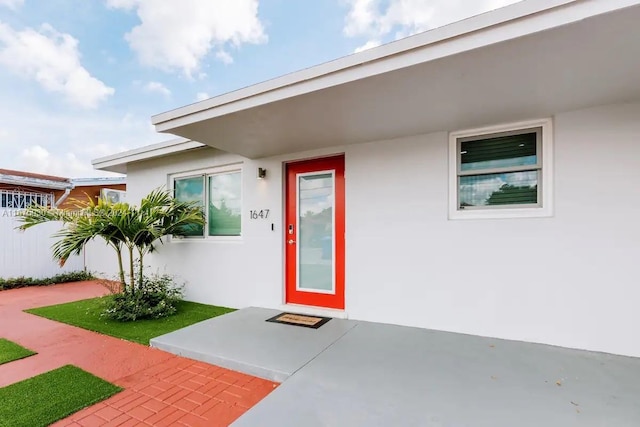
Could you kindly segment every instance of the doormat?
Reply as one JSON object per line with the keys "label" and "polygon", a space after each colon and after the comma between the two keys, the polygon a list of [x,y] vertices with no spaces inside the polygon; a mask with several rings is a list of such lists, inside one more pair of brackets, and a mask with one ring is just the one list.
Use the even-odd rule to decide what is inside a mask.
{"label": "doormat", "polygon": [[332,318],[324,317],[303,315],[292,313],[281,313],[266,320],[268,322],[279,323],[310,328],[317,329],[328,322]]}

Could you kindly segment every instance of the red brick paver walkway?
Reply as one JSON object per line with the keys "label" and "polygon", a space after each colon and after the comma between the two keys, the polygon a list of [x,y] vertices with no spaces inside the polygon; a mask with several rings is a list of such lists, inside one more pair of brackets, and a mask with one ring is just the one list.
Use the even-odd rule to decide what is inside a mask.
{"label": "red brick paver walkway", "polygon": [[146,425],[227,426],[276,387],[275,383],[215,366],[175,356],[159,350],[52,321],[25,313],[24,309],[61,303],[103,295],[107,291],[100,285],[92,281],[39,288],[28,288],[0,292],[0,336],[9,339],[38,352],[37,355],[0,366],[0,387],[16,382],[67,364],[73,364],[125,389],[126,390],[98,404],[83,410],[54,425],[58,426],[119,426]]}

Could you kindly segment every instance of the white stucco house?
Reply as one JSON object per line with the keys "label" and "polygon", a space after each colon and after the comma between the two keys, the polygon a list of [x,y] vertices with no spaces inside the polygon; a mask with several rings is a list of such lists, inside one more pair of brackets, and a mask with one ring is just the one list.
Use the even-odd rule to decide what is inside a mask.
{"label": "white stucco house", "polygon": [[181,138],[94,160],[96,169],[127,173],[128,199],[133,202],[162,184],[175,190],[176,197],[202,202],[209,223],[188,238],[174,239],[152,257],[152,263],[188,281],[187,299],[235,307],[258,306],[533,342],[640,357],[640,38],[640,0],[526,0],[520,3],[152,117],[157,130]]}

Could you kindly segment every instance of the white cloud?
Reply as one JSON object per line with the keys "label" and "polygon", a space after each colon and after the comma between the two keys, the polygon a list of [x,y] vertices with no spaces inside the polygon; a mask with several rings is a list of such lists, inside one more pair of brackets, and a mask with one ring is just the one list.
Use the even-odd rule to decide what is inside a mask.
{"label": "white cloud", "polygon": [[171,92],[166,86],[159,82],[152,81],[148,83],[144,86],[144,90],[151,93],[158,93],[163,95],[167,97],[171,96]]}
{"label": "white cloud", "polygon": [[369,40],[363,45],[355,49],[354,53],[362,52],[362,51],[377,47],[377,46],[381,45],[381,41],[379,40]]}
{"label": "white cloud", "polygon": [[232,56],[226,51],[221,49],[217,52],[216,53],[216,58],[218,59],[226,65],[232,64],[234,61]]}
{"label": "white cloud", "polygon": [[395,39],[401,38],[467,18],[478,14],[514,3],[521,0],[391,0],[384,2],[377,0],[344,0],[349,8],[345,21],[344,34],[350,37],[367,37],[369,41],[356,51],[364,50],[365,46],[369,46],[392,34]]}
{"label": "white cloud", "polygon": [[167,135],[156,133],[149,122],[148,115],[105,111],[49,111],[38,105],[0,103],[0,112],[2,132],[5,136],[0,135],[0,168],[5,168],[60,175],[73,178],[110,175],[109,173],[93,169],[90,160],[168,139]]}
{"label": "white cloud", "polygon": [[134,9],[133,8],[138,4],[138,0],[107,0],[107,5],[112,8],[116,8],[128,10]]}
{"label": "white cloud", "polygon": [[[203,60],[213,49],[217,48],[224,52],[223,47],[227,45],[237,47],[245,43],[262,44],[268,40],[258,14],[258,0],[183,0],[177,8],[175,0],[108,0],[107,4],[113,8],[135,10],[141,22],[138,26],[134,27],[125,37],[131,48],[137,55],[142,64],[168,71],[181,71],[189,77],[198,72]],[[223,60],[232,58],[227,54]]]}
{"label": "white cloud", "polygon": [[16,10],[21,6],[24,4],[24,0],[0,0],[0,6],[4,6],[9,8],[10,9]]}
{"label": "white cloud", "polygon": [[347,15],[345,24],[344,31],[347,36],[357,36],[371,32],[371,27],[380,19],[380,15],[378,1],[374,0],[346,0],[346,2],[349,6],[349,11]]}
{"label": "white cloud", "polygon": [[198,92],[196,95],[196,100],[198,101],[202,101],[210,98],[209,94],[205,92]]}
{"label": "white cloud", "polygon": [[47,92],[60,93],[71,103],[84,108],[95,108],[101,102],[114,93],[113,89],[94,77],[82,66],[78,49],[78,41],[70,35],[58,32],[48,24],[43,24],[39,30],[28,28],[22,31],[18,31],[0,22],[0,64],[15,73],[36,80]]}
{"label": "white cloud", "polygon": [[36,145],[22,150],[18,161],[24,165],[28,165],[28,172],[40,173],[66,177],[71,176],[77,177],[86,175],[93,172],[91,170],[91,165],[78,159],[78,158],[73,152],[67,152],[60,155],[53,155],[47,150],[39,145]]}

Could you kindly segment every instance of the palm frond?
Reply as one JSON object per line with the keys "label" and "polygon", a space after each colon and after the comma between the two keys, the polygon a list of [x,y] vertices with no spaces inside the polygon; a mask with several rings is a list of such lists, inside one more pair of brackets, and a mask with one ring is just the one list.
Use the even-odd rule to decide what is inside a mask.
{"label": "palm frond", "polygon": [[47,222],[59,222],[68,223],[73,221],[73,217],[68,211],[52,208],[34,205],[25,210],[18,215],[18,219],[22,224],[16,228],[21,230],[25,230],[37,225]]}
{"label": "palm frond", "polygon": [[[189,227],[196,225],[201,226],[205,224],[203,208],[196,203],[176,201],[168,191],[160,188],[154,190],[142,199],[139,208],[125,203],[115,203],[102,199],[94,200],[89,197],[84,201],[73,199],[74,212],[33,206],[27,209],[20,219],[22,224],[18,227],[23,230],[45,222],[58,221],[63,223],[62,229],[53,236],[58,239],[52,247],[53,255],[62,265],[74,254],[80,254],[89,241],[99,237],[103,239],[119,253],[125,246],[131,251],[136,248],[141,257],[148,252],[154,251],[156,242],[163,243],[162,237],[169,235],[185,235]],[[121,268],[121,278],[125,276]]]}

